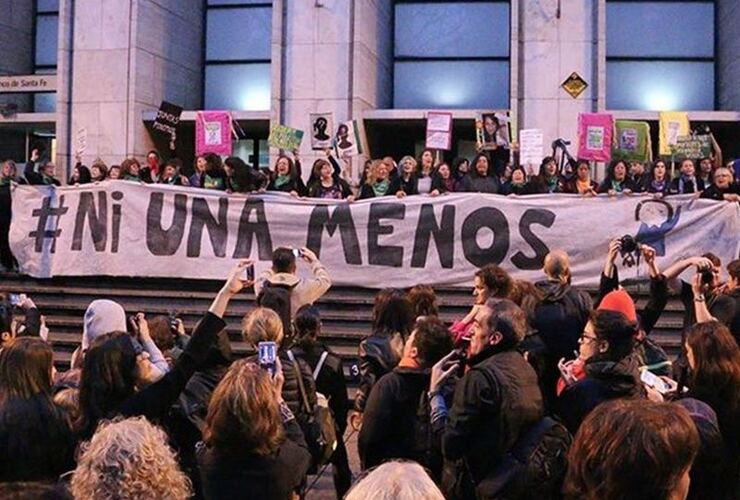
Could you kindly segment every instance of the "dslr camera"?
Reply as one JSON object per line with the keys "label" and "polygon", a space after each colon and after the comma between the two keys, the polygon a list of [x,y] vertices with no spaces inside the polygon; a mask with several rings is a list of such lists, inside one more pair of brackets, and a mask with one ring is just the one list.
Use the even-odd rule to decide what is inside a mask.
{"label": "dslr camera", "polygon": [[627,234],[623,236],[619,239],[621,252],[624,254],[636,252],[638,249],[638,243],[632,235]]}

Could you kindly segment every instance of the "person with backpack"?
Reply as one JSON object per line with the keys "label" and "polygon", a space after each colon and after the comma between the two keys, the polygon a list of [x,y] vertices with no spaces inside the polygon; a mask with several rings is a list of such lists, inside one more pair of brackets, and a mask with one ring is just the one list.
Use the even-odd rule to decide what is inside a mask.
{"label": "person with backpack", "polygon": [[[458,350],[441,359],[433,368],[429,386],[431,424],[436,434],[440,437],[445,460],[453,462],[451,473],[443,472],[442,487],[447,498],[491,498],[495,481],[507,476],[507,471],[498,468],[515,445],[532,429],[537,430],[544,417],[544,404],[535,371],[516,349],[527,332],[527,324],[524,312],[510,300],[504,299],[496,302],[490,301],[476,313],[468,358],[463,361],[468,370],[455,387],[452,407],[448,410],[447,404],[440,390],[449,376],[456,372],[460,363]],[[515,495],[510,498],[522,498]]]}
{"label": "person with backpack", "polygon": [[[289,336],[291,329],[291,322],[299,308],[305,305],[312,304],[327,292],[331,286],[332,282],[329,274],[314,252],[307,248],[296,249],[285,247],[278,247],[273,252],[271,269],[265,270],[256,280],[255,289],[258,305],[270,308],[277,312],[282,320],[285,334]],[[313,277],[309,278],[299,278],[296,274],[298,256],[310,265]]]}
{"label": "person with backpack", "polygon": [[431,471],[432,477],[439,481],[442,467],[441,449],[433,444],[427,391],[429,384],[431,367],[453,349],[453,342],[444,324],[436,317],[427,316],[418,320],[414,329],[404,345],[403,356],[398,365],[389,373],[380,378],[373,388],[366,405],[358,441],[359,453],[363,470],[376,466],[389,459],[407,459],[416,461]]}
{"label": "person with backpack", "polygon": [[337,498],[343,498],[351,486],[352,476],[348,461],[348,457],[343,437],[347,424],[347,418],[349,407],[347,388],[341,358],[332,352],[319,338],[321,331],[321,319],[318,309],[313,306],[303,306],[297,313],[294,323],[296,334],[296,341],[291,350],[296,359],[302,360],[312,369],[317,391],[317,398],[321,399],[321,395],[328,399],[328,406],[332,412],[337,429],[337,446],[331,458],[331,462],[333,466],[333,479]]}

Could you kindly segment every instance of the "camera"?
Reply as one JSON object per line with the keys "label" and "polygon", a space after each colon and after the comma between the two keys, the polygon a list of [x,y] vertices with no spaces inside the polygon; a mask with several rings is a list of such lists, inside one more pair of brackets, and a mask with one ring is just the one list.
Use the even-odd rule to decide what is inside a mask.
{"label": "camera", "polygon": [[702,285],[710,285],[713,283],[714,279],[714,272],[710,269],[704,269],[700,271],[701,281]]}
{"label": "camera", "polygon": [[619,239],[621,252],[624,253],[632,253],[638,250],[638,243],[632,235],[624,235]]}
{"label": "camera", "polygon": [[293,251],[292,252],[296,259],[302,257],[303,253],[302,250],[295,248],[291,250]]}

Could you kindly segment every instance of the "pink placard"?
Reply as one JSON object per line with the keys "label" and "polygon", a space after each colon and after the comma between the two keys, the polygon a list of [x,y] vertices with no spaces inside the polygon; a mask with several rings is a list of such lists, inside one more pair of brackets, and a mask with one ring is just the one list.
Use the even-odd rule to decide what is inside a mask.
{"label": "pink placard", "polygon": [[579,141],[578,154],[578,159],[606,162],[611,160],[611,153],[613,137],[613,116],[610,114],[594,113],[580,113],[578,119],[578,137]]}
{"label": "pink placard", "polygon": [[199,155],[211,152],[223,156],[230,156],[232,153],[232,139],[231,114],[227,111],[202,111],[197,113],[196,120],[196,155]]}

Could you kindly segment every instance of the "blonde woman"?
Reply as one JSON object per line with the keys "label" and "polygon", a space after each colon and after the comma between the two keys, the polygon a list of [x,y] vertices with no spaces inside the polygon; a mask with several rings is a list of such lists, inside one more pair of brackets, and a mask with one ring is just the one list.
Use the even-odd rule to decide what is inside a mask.
{"label": "blonde woman", "polygon": [[249,360],[243,359],[234,363],[216,389],[210,402],[203,442],[198,444],[196,452],[204,497],[210,499],[232,498],[287,499],[297,498],[297,493],[308,471],[311,461],[311,456],[306,446],[302,432],[281,394],[284,381],[282,365],[278,359],[274,379],[268,372]]}
{"label": "blonde woman", "polygon": [[361,478],[349,492],[344,499],[348,500],[444,500],[442,493],[420,465],[414,462],[391,461],[385,463],[370,471],[365,477]]}
{"label": "blonde woman", "polygon": [[387,164],[381,160],[373,160],[369,168],[366,173],[366,177],[365,182],[362,186],[360,192],[359,199],[363,199],[386,196],[395,196],[401,189],[398,177],[391,178],[389,169]]}
{"label": "blonde woman", "polygon": [[143,416],[122,420],[102,423],[88,444],[83,445],[81,454],[71,482],[71,490],[75,498],[91,500],[115,498],[120,500],[152,498],[167,500],[183,500],[191,497],[193,492],[190,481],[179,468],[175,454],[167,444],[167,437],[164,431],[150,423]]}

